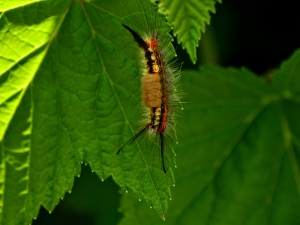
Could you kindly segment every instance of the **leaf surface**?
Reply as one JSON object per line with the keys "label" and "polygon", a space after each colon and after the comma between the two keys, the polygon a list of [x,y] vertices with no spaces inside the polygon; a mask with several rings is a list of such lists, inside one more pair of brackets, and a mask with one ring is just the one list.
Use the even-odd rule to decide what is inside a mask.
{"label": "leaf surface", "polygon": [[172,189],[173,196],[165,223],[157,220],[147,206],[132,200],[131,196],[124,196],[122,200],[122,208],[125,216],[121,224],[224,224],[300,224],[299,214],[300,202],[300,176],[299,172],[300,150],[300,90],[299,70],[300,64],[300,51],[298,50],[291,58],[282,64],[275,74],[273,85],[269,84],[246,69],[226,69],[214,67],[205,67],[200,71],[186,71],[182,80],[183,88],[188,91],[186,108],[184,112],[186,119],[181,122],[184,128],[181,135],[179,144],[176,148],[178,168],[175,172],[176,182],[176,188]]}
{"label": "leaf surface", "polygon": [[[130,33],[122,27],[125,17],[130,17],[135,12],[139,14],[140,9],[136,1],[128,2],[129,6],[125,10],[122,2],[100,1],[27,1],[22,4],[18,1],[0,4],[0,131],[0,184],[0,224],[29,224],[33,218],[37,216],[41,204],[51,213],[66,191],[71,191],[74,179],[80,172],[80,164],[86,161],[102,180],[110,176],[125,190],[133,190],[137,197],[146,200],[161,216],[167,211],[167,201],[170,195],[169,186],[173,184],[171,169],[167,176],[160,169],[151,166],[151,159],[147,158],[147,153],[137,145],[133,145],[123,151],[120,155],[116,155],[116,150],[136,132],[134,125],[139,117],[140,99],[140,58],[137,47]],[[162,29],[166,36],[167,45],[171,39],[168,33],[169,25],[165,24]],[[163,20],[162,16],[157,16],[157,20]],[[171,48],[170,55],[174,53]]]}
{"label": "leaf surface", "polygon": [[183,49],[186,49],[189,55],[192,62],[196,63],[197,58],[196,51],[196,47],[198,47],[198,43],[201,38],[201,32],[205,32],[205,28],[206,24],[210,25],[210,12],[215,13],[216,11],[215,6],[216,2],[221,3],[221,0],[161,0],[160,3],[160,7],[163,12],[168,16],[168,22],[171,23],[174,29],[173,32],[176,37],[177,35],[177,41],[182,44]]}

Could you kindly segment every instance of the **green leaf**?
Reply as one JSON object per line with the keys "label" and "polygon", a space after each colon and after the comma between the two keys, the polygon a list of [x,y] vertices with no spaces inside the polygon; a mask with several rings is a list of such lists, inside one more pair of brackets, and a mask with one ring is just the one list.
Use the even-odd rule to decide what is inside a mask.
{"label": "green leaf", "polygon": [[173,32],[176,37],[177,35],[178,44],[182,43],[183,50],[185,47],[193,63],[196,63],[197,58],[196,53],[196,47],[198,47],[198,43],[201,38],[201,32],[205,32],[205,28],[206,24],[210,24],[210,12],[215,13],[215,3],[217,2],[221,3],[221,0],[184,0],[186,1],[178,0],[161,0],[160,3],[160,7],[163,12],[168,16],[168,22],[172,24],[174,28]]}
{"label": "green leaf", "polygon": [[[86,162],[97,175],[103,180],[111,175],[115,181],[123,190],[133,190],[136,196],[154,207],[160,216],[164,215],[168,207],[167,202],[171,195],[169,187],[174,183],[171,168],[166,176],[159,167],[152,167],[153,158],[149,158],[153,153],[144,151],[139,145],[132,145],[116,155],[117,149],[135,133],[135,123],[139,120],[140,96],[140,58],[137,47],[130,33],[121,24],[134,19],[134,15],[141,15],[139,1],[126,1],[127,9],[121,1],[74,1],[58,0],[54,1],[11,1],[1,3],[0,24],[0,160],[0,224],[30,224],[33,217],[37,217],[40,205],[44,206],[51,213],[67,190],[71,192],[74,178],[80,173],[81,163]],[[159,34],[164,36],[165,44],[170,47],[168,57],[175,54],[170,44],[171,37],[168,33],[170,25],[163,23],[163,16],[157,14],[155,22],[161,25]],[[145,8],[150,12],[157,9],[153,6]],[[147,17],[152,23],[154,18]],[[150,23],[143,20],[142,24]]]}
{"label": "green leaf", "polygon": [[191,104],[187,104],[184,113],[186,120],[180,121],[183,130],[176,150],[177,154],[178,168],[175,172],[176,182],[176,187],[173,191],[173,198],[165,222],[159,221],[148,208],[145,204],[138,203],[129,196],[124,196],[122,200],[122,209],[125,216],[120,224],[214,224],[218,225],[237,224],[288,224],[300,224],[300,173],[299,169],[300,155],[300,124],[299,120],[300,110],[300,49],[289,60],[282,64],[281,68],[276,72],[273,84],[269,84],[246,69],[227,69],[212,67],[206,67],[199,71],[185,71],[182,81],[183,88],[188,91],[186,99]]}

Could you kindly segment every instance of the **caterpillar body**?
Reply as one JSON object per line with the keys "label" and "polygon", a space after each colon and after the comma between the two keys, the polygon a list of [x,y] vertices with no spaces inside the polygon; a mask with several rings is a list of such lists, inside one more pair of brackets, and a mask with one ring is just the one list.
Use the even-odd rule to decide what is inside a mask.
{"label": "caterpillar body", "polygon": [[179,67],[173,62],[172,46],[169,45],[170,41],[170,36],[162,33],[166,31],[166,25],[157,18],[157,13],[153,17],[149,13],[152,6],[147,0],[141,1],[140,8],[144,13],[144,24],[140,27],[141,22],[135,18],[133,24],[123,24],[124,28],[129,31],[140,50],[142,57],[141,69],[142,73],[141,83],[142,89],[142,101],[145,108],[146,119],[144,127],[139,131],[119,149],[116,154],[119,154],[126,145],[131,144],[140,137],[146,135],[152,142],[160,148],[160,158],[161,168],[164,173],[168,172],[166,161],[175,164],[174,158],[175,154],[173,150],[172,145],[177,139],[174,120],[176,112],[180,105],[176,86],[180,75]]}

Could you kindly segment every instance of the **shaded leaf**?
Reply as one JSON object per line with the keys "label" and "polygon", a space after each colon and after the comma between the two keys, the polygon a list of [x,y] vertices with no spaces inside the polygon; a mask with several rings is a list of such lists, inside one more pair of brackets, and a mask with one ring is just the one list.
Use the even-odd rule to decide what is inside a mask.
{"label": "shaded leaf", "polygon": [[125,196],[122,201],[122,208],[125,216],[120,224],[253,224],[299,224],[300,194],[300,176],[299,172],[300,150],[300,126],[299,119],[300,111],[299,84],[300,51],[298,50],[288,61],[284,62],[275,74],[274,83],[270,85],[247,69],[229,69],[206,67],[199,71],[186,71],[182,81],[183,86],[189,92],[186,100],[192,103],[186,105],[185,115],[187,119],[183,123],[183,130],[176,150],[178,154],[178,168],[175,173],[176,179],[176,187],[173,191],[173,198],[166,219],[164,223],[155,218],[147,206],[137,203],[129,196]]}

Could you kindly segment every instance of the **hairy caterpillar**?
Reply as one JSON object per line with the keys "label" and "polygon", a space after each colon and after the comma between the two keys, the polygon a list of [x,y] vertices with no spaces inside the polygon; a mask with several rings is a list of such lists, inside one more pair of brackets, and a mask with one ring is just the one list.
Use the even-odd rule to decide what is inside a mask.
{"label": "hairy caterpillar", "polygon": [[142,0],[138,3],[143,14],[142,22],[138,16],[133,16],[133,22],[123,24],[124,28],[129,31],[140,50],[142,57],[141,69],[142,73],[141,81],[142,85],[142,101],[145,108],[146,121],[145,122],[146,125],[121,147],[118,150],[116,154],[119,154],[126,145],[131,144],[142,136],[147,136],[148,141],[159,147],[160,151],[160,156],[161,168],[165,174],[167,171],[166,161],[176,164],[174,158],[175,154],[173,150],[172,145],[176,140],[175,122],[174,121],[175,114],[180,105],[176,84],[179,78],[180,74],[179,68],[175,64],[173,60],[174,56],[170,42],[170,36],[167,31],[169,28],[166,23],[161,21],[161,14],[153,13],[157,6],[149,2],[149,0]]}

